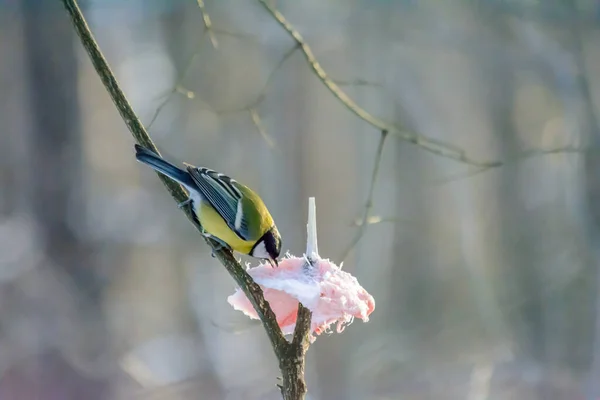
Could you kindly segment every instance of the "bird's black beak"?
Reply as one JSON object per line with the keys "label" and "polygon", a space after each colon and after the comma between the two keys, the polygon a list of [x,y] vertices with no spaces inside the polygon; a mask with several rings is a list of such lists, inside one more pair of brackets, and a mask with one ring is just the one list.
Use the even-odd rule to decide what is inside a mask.
{"label": "bird's black beak", "polygon": [[268,259],[269,262],[273,268],[279,267],[278,266],[278,260],[276,259]]}

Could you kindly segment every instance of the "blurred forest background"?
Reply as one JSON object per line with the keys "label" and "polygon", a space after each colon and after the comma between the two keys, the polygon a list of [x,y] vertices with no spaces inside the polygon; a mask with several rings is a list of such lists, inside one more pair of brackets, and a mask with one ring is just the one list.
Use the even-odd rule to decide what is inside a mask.
{"label": "blurred forest background", "polygon": [[[281,0],[272,2],[302,35],[331,79],[373,116],[461,149],[473,160],[503,163],[486,169],[426,151],[390,133],[378,158],[379,130],[344,107],[323,85],[291,38],[258,1],[208,0],[204,4],[191,0],[81,0],[86,17],[125,92],[165,156],[225,172],[259,191],[278,223],[286,250],[298,255],[304,250],[307,197],[316,195],[321,255],[343,264],[375,298],[378,305],[368,324],[356,322],[342,334],[324,335],[308,350],[309,399],[600,399],[600,270],[600,159],[597,152],[600,78],[600,2],[592,0],[369,0]],[[278,399],[276,361],[263,330],[226,304],[235,285],[148,167],[135,163],[131,136],[94,71],[59,0],[0,0],[0,399]],[[367,203],[375,164],[380,165],[362,238],[350,250]]]}

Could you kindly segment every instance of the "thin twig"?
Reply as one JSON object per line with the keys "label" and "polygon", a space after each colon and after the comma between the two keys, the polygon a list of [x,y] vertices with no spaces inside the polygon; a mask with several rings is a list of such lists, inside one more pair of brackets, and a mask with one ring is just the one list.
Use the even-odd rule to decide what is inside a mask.
{"label": "thin twig", "polygon": [[[563,147],[548,149],[532,149],[523,151],[506,158],[503,162],[504,166],[521,161],[527,160],[532,158],[554,154],[585,154],[594,151],[598,151],[598,149],[593,147],[567,146]],[[474,167],[467,171],[437,179],[432,180],[431,183],[435,185],[442,185],[463,179],[470,178],[485,172],[495,169],[496,165],[491,167]]]}
{"label": "thin twig", "polygon": [[366,230],[368,223],[367,224],[372,207],[374,191],[382,158],[385,140],[388,135],[388,131],[382,129],[375,158],[374,165],[370,182],[370,186],[362,218],[355,236],[340,258],[340,264],[345,260],[348,255],[357,244],[364,234]]}
{"label": "thin twig", "polygon": [[[74,28],[78,34],[84,47],[88,53],[92,63],[124,121],[135,139],[138,143],[158,153],[157,149],[121,89],[106,60],[96,42],[78,5],[76,0],[61,0],[71,18]],[[259,315],[277,357],[281,360],[286,356],[289,345],[278,326],[276,317],[265,298],[261,289],[234,257],[230,251],[223,249],[210,239],[206,239],[207,243],[211,246],[216,256],[246,295]],[[169,179],[159,174],[159,177],[177,203],[187,200],[188,196],[181,186]],[[193,221],[192,213],[184,207],[183,209],[189,219]]]}
{"label": "thin twig", "polygon": [[[196,59],[199,55],[201,47],[204,41],[201,41],[197,49],[187,61],[183,70],[179,75],[173,88],[165,95],[164,99],[159,105],[155,111],[148,125],[149,130],[154,123],[159,115],[175,93],[179,93],[192,101],[196,97],[195,92],[184,87],[182,83]],[[241,110],[234,111],[248,111],[254,125],[256,126],[257,130],[271,149],[275,149],[275,142],[268,134],[262,122],[262,120],[255,106],[259,104],[263,99],[266,91],[266,85],[261,92],[260,97],[249,106]],[[215,32],[225,34],[233,34],[215,30],[212,26],[209,15],[205,13],[204,4],[202,0],[197,0],[200,9],[203,14],[206,30],[209,34],[214,47],[217,48],[216,43],[216,37],[213,38]],[[273,73],[272,71],[266,84],[268,84]],[[289,56],[286,55],[282,62]],[[223,112],[217,112],[217,114],[223,114]]]}
{"label": "thin twig", "polygon": [[153,116],[147,126],[149,131],[163,109],[169,101],[174,94],[178,92],[184,94],[188,99],[196,97],[194,96],[190,97],[190,93],[195,93],[186,89],[186,93],[182,93],[180,89],[184,88],[182,87],[183,81],[186,77],[199,54],[202,47],[205,41],[201,39],[198,46],[196,50],[187,60],[183,69],[177,78],[175,84],[171,90],[166,94],[164,99],[154,112]]}
{"label": "thin twig", "polygon": [[[298,46],[294,46],[284,54],[275,67],[270,73],[263,87],[255,99],[247,105],[241,108],[221,110],[216,110],[215,113],[220,115],[232,114],[247,111],[250,117],[257,130],[271,149],[276,147],[274,140],[269,136],[262,122],[262,119],[258,112],[258,107],[264,100],[267,90],[271,83],[277,71],[282,67],[285,62],[298,48]],[[168,93],[166,97],[156,110],[149,124],[149,128],[153,124],[162,110],[171,98],[174,93],[182,93],[187,99],[195,99],[195,93],[182,87],[181,83],[189,71],[190,68],[199,54],[199,48],[189,59],[183,71],[178,78],[174,88]],[[220,30],[216,32],[222,33]]]}
{"label": "thin twig", "polygon": [[[464,150],[446,142],[425,136],[414,132],[410,132],[403,127],[396,124],[391,124],[379,119],[361,107],[339,87],[350,85],[357,86],[368,85],[368,81],[360,80],[347,82],[334,80],[327,74],[314,55],[311,49],[301,35],[285,17],[282,13],[278,11],[272,3],[267,0],[258,0],[262,5],[295,42],[295,46],[282,59],[271,75],[279,69],[283,63],[296,49],[300,49],[314,74],[341,103],[354,114],[380,131],[384,130],[431,153],[458,161],[476,168],[468,172],[468,176],[503,166],[509,162],[534,156],[555,153],[569,153],[586,151],[582,149],[575,149],[570,146],[548,150],[535,150],[527,151],[505,160],[483,161],[474,159],[466,154]],[[224,113],[245,111],[252,107],[257,107],[264,98],[267,86],[267,84],[253,103],[240,109],[225,110]]]}
{"label": "thin twig", "polygon": [[387,217],[383,217],[379,215],[370,215],[365,221],[364,218],[358,218],[353,221],[349,226],[359,227],[364,224],[369,225],[374,225],[382,223],[395,223],[399,222],[399,218]]}
{"label": "thin twig", "polygon": [[175,92],[180,94],[184,96],[189,99],[194,99],[195,97],[195,92],[184,87],[183,85],[179,84],[175,86]]}
{"label": "thin twig", "polygon": [[196,0],[201,13],[206,33],[207,31],[214,49],[218,49],[218,42],[213,30],[211,18],[206,10],[205,5],[203,0]]}
{"label": "thin twig", "polygon": [[[183,87],[183,82],[199,55],[204,42],[204,36],[200,41],[198,46],[192,55],[187,60],[183,69],[178,76],[172,89],[164,95],[164,100],[159,104],[147,126],[149,131],[163,109],[175,93],[180,93],[190,100],[195,98],[195,92],[187,89]],[[241,38],[253,38],[248,36],[238,33],[215,29],[210,21],[207,13],[206,15],[210,24],[206,25],[206,19],[205,22],[205,31],[209,31],[209,38],[214,47],[217,48],[216,43],[217,43],[215,33]],[[204,10],[204,4],[202,0],[198,0],[201,11]]]}
{"label": "thin twig", "polygon": [[271,71],[263,87],[255,99],[247,105],[241,108],[227,110],[215,111],[219,115],[232,114],[245,111],[249,113],[251,119],[257,130],[271,149],[275,148],[275,143],[266,130],[258,113],[258,108],[264,100],[266,96],[267,90],[277,72],[298,48],[298,46],[294,46],[286,52],[276,65]]}
{"label": "thin twig", "polygon": [[266,96],[267,91],[272,81],[276,74],[279,70],[291,56],[297,49],[298,51],[299,46],[293,46],[285,53],[277,63],[275,67],[270,72],[265,83],[259,93],[253,101],[243,107],[221,110],[216,111],[216,113],[221,115],[228,114],[232,114],[250,110],[251,109],[256,109],[264,100]]}
{"label": "thin twig", "polygon": [[262,5],[299,46],[306,60],[317,77],[344,106],[357,116],[379,130],[389,132],[408,142],[420,147],[429,152],[467,164],[484,167],[490,167],[502,165],[502,161],[487,162],[476,160],[466,155],[465,151],[445,142],[431,138],[412,132],[408,132],[405,128],[382,121],[361,107],[338,86],[327,74],[314,55],[311,49],[306,43],[301,35],[287,20],[282,13],[277,10],[266,0],[258,0]]}
{"label": "thin twig", "polygon": [[251,108],[249,111],[251,118],[259,133],[263,138],[267,144],[271,149],[275,149],[275,143],[271,137],[268,134],[263,124],[260,116],[255,108]]}

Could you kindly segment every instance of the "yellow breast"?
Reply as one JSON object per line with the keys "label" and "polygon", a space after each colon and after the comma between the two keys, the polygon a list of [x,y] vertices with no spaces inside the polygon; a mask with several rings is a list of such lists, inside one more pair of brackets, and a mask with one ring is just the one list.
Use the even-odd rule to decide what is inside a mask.
{"label": "yellow breast", "polygon": [[234,250],[243,254],[249,254],[256,242],[246,241],[237,236],[235,232],[231,230],[223,219],[213,207],[202,201],[200,207],[196,209],[200,222],[207,233],[217,238],[226,243]]}

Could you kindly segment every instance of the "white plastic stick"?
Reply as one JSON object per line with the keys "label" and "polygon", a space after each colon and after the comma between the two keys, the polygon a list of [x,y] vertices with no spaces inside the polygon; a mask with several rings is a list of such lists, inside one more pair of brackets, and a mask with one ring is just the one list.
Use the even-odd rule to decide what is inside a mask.
{"label": "white plastic stick", "polygon": [[307,232],[307,239],[306,256],[311,262],[319,259],[317,237],[316,207],[314,197],[309,197],[308,215]]}

